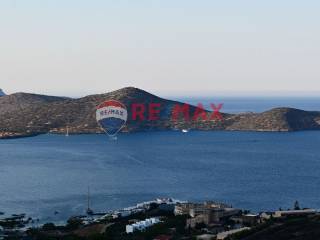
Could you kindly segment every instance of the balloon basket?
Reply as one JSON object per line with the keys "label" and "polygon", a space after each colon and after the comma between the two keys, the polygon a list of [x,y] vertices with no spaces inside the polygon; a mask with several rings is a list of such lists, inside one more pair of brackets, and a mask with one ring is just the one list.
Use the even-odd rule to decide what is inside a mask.
{"label": "balloon basket", "polygon": [[111,141],[115,141],[119,138],[116,136],[109,136],[109,138]]}

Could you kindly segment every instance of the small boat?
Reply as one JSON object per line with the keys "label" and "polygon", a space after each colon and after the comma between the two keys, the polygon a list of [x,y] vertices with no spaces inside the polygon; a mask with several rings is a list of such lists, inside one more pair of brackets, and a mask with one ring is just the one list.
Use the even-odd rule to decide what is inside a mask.
{"label": "small boat", "polygon": [[94,213],[92,209],[88,208],[86,212],[88,215],[94,215]]}
{"label": "small boat", "polygon": [[182,129],[183,134],[184,133],[188,133],[190,131],[187,129]]}
{"label": "small boat", "polygon": [[90,208],[90,189],[88,186],[88,190],[87,203],[87,210],[86,211],[87,215],[94,215],[94,211]]}
{"label": "small boat", "polygon": [[65,136],[68,137],[69,135],[69,127],[67,125],[66,132]]}

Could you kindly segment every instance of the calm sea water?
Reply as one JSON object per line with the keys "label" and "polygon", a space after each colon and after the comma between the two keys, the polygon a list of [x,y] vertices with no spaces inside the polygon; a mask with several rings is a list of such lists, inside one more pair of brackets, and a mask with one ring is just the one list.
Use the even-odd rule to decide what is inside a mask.
{"label": "calm sea water", "polygon": [[[29,216],[38,217],[43,221],[61,221],[73,215],[85,213],[87,189],[89,185],[92,193],[92,208],[97,211],[102,211],[130,206],[142,201],[149,200],[159,197],[173,197],[178,199],[194,201],[215,200],[229,203],[236,207],[250,209],[257,211],[291,207],[296,199],[304,207],[320,208],[320,132],[312,131],[289,133],[225,132],[210,132],[192,131],[186,134],[179,132],[164,132],[120,134],[117,140],[110,140],[106,135],[79,135],[67,137],[56,135],[46,135],[30,138],[0,141],[0,210],[8,214],[17,213],[25,213]],[[53,215],[56,210],[59,214]]]}

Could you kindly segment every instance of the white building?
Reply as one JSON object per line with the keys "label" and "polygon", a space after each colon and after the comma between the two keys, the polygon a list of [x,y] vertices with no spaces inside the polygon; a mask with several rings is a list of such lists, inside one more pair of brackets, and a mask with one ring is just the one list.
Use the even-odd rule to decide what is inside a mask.
{"label": "white building", "polygon": [[294,216],[311,215],[315,214],[318,212],[314,209],[304,209],[302,210],[296,210],[280,211],[276,211],[274,215],[274,217],[279,217],[290,216]]}
{"label": "white building", "polygon": [[133,224],[129,225],[126,225],[126,232],[127,234],[132,233],[136,231],[142,231],[151,226],[160,222],[161,221],[157,218],[151,218],[143,221],[137,222]]}

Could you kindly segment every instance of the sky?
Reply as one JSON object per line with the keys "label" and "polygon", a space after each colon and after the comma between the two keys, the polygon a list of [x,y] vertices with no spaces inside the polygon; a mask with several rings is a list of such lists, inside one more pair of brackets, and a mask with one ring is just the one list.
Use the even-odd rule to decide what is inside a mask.
{"label": "sky", "polygon": [[266,1],[258,0],[191,0],[27,0],[0,0],[0,87],[8,93],[21,92],[31,92],[54,95],[77,96],[107,92],[127,86],[132,86],[163,95],[200,96],[216,94],[236,95],[241,94],[316,95],[320,93],[320,0],[270,0]]}

